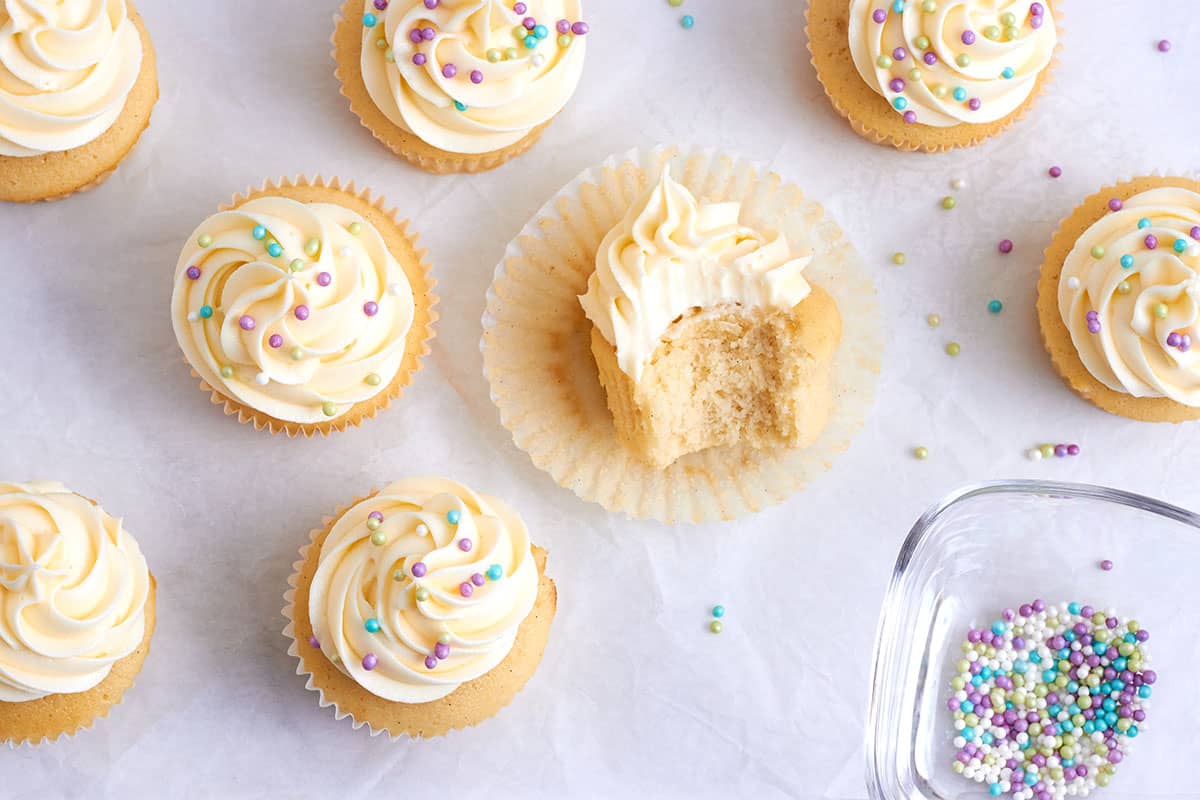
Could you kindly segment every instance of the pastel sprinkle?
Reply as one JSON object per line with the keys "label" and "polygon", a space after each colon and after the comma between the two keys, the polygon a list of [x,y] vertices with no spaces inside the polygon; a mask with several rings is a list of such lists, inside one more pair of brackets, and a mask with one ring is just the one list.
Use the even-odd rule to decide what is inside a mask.
{"label": "pastel sprinkle", "polygon": [[314,634],[308,638],[308,642],[309,646],[313,649],[320,649],[321,646],[319,641]]}
{"label": "pastel sprinkle", "polygon": [[327,401],[322,404],[322,413],[327,417],[334,417],[337,413],[337,406],[331,401]]}
{"label": "pastel sprinkle", "polygon": [[485,583],[485,576],[481,573],[472,573],[470,580],[473,585],[477,587],[482,587]]}
{"label": "pastel sprinkle", "polygon": [[427,566],[422,562],[418,561],[412,565],[411,570],[412,575],[416,578],[423,578],[427,573]]}
{"label": "pastel sprinkle", "polygon": [[712,607],[711,613],[714,618],[720,618],[724,617],[725,613],[725,607],[719,604]]}
{"label": "pastel sprinkle", "polygon": [[255,329],[256,325],[255,319],[249,315],[242,315],[239,320],[239,325],[243,331],[251,331]]}
{"label": "pastel sprinkle", "polygon": [[220,368],[220,375],[224,378],[231,378],[234,373],[232,366],[225,365]]}
{"label": "pastel sprinkle", "polygon": [[685,29],[692,29],[695,24],[695,18],[691,15],[685,15],[681,18],[680,23],[681,27]]}
{"label": "pastel sprinkle", "polygon": [[1134,257],[1130,254],[1126,254],[1121,257],[1120,262],[1121,266],[1126,269],[1131,269],[1134,265],[1135,261]]}
{"label": "pastel sprinkle", "polygon": [[453,525],[457,525],[460,521],[461,517],[461,512],[456,509],[452,509],[447,512],[446,517],[448,522]]}
{"label": "pastel sprinkle", "polygon": [[332,281],[332,275],[327,272],[319,272],[316,279],[318,284],[323,287],[326,287],[330,285]]}
{"label": "pastel sprinkle", "polygon": [[283,254],[282,248],[277,242],[272,242],[267,248],[268,253],[271,257],[276,258]]}
{"label": "pastel sprinkle", "polygon": [[374,28],[378,21],[377,16],[372,13],[366,13],[363,17],[363,25],[368,28]]}
{"label": "pastel sprinkle", "polygon": [[959,343],[955,342],[949,342],[945,348],[945,352],[952,357],[958,356],[961,352],[961,347]]}
{"label": "pastel sprinkle", "polygon": [[468,552],[472,549],[473,545],[472,541],[468,538],[462,538],[458,540],[458,546],[461,551]]}
{"label": "pastel sprinkle", "polygon": [[486,573],[489,580],[495,581],[500,579],[503,575],[503,567],[499,564],[491,564]]}
{"label": "pastel sprinkle", "polygon": [[370,386],[376,386],[381,385],[382,379],[380,375],[376,373],[369,373],[364,379],[365,383]]}
{"label": "pastel sprinkle", "polygon": [[362,666],[364,670],[371,671],[377,667],[378,661],[377,656],[372,653],[367,653],[362,660]]}
{"label": "pastel sprinkle", "polygon": [[917,460],[927,460],[929,456],[929,450],[923,446],[919,446],[914,449],[913,454]]}
{"label": "pastel sprinkle", "polygon": [[459,589],[460,595],[464,597],[469,597],[473,596],[474,588],[471,582],[464,582],[460,584]]}
{"label": "pastel sprinkle", "polygon": [[1106,559],[1101,561],[1099,565],[1102,571],[1111,571],[1114,567],[1114,563],[1110,560]]}
{"label": "pastel sprinkle", "polygon": [[957,203],[956,199],[952,196],[947,196],[942,199],[941,204],[942,208],[948,210],[954,209],[956,207]]}
{"label": "pastel sprinkle", "polygon": [[420,587],[415,590],[415,599],[419,602],[424,602],[428,600],[429,596],[429,592],[425,587]]}
{"label": "pastel sprinkle", "polygon": [[892,257],[892,262],[897,265],[904,265],[907,260],[906,254],[902,252],[895,252]]}
{"label": "pastel sprinkle", "polygon": [[290,261],[289,267],[292,272],[298,272],[302,271],[305,267],[305,262],[301,259],[297,258]]}
{"label": "pastel sprinkle", "polygon": [[1003,254],[1008,254],[1012,252],[1014,248],[1014,243],[1009,239],[1004,239],[999,242],[998,247],[999,252]]}
{"label": "pastel sprinkle", "polygon": [[261,241],[265,239],[267,234],[267,231],[265,227],[261,225],[257,225],[252,230],[252,237],[256,240]]}
{"label": "pastel sprinkle", "polygon": [[193,265],[188,267],[185,274],[191,280],[196,280],[200,278],[202,273],[198,267]]}
{"label": "pastel sprinkle", "polygon": [[273,334],[268,338],[268,343],[271,348],[277,349],[283,346],[283,337],[279,334]]}
{"label": "pastel sprinkle", "polygon": [[434,670],[437,666],[438,662],[437,658],[433,655],[428,655],[425,659],[424,663],[427,669]]}
{"label": "pastel sprinkle", "polygon": [[997,314],[1002,311],[1003,305],[1001,301],[997,299],[992,299],[988,304],[988,311],[993,314]]}
{"label": "pastel sprinkle", "polygon": [[213,239],[211,235],[207,234],[201,234],[197,240],[197,244],[202,248],[206,248],[212,245]]}
{"label": "pastel sprinkle", "polygon": [[926,321],[930,328],[937,328],[941,323],[940,315],[935,313],[927,314]]}
{"label": "pastel sprinkle", "polygon": [[1172,43],[1166,39],[1162,39],[1157,42],[1157,48],[1159,52],[1165,53],[1169,52],[1172,48]]}
{"label": "pastel sprinkle", "polygon": [[1048,171],[1049,176],[1056,179],[1060,177],[1063,173],[1062,167],[1057,166],[1051,166]]}
{"label": "pastel sprinkle", "polygon": [[381,628],[380,624],[376,618],[370,618],[365,621],[364,628],[369,633],[378,633]]}
{"label": "pastel sprinkle", "polygon": [[382,531],[377,530],[371,535],[370,539],[373,545],[380,547],[384,546],[387,542],[386,534]]}
{"label": "pastel sprinkle", "polygon": [[709,628],[710,632],[714,634],[719,634],[723,631],[724,627],[722,622],[718,620],[714,620],[710,623]]}

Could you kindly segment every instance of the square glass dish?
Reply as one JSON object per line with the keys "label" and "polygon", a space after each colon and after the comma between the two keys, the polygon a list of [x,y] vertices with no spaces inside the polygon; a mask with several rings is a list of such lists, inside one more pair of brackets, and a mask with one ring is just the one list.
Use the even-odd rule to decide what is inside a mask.
{"label": "square glass dish", "polygon": [[[1113,611],[1122,619],[1135,619],[1152,635],[1146,646],[1149,664],[1159,675],[1137,742],[1106,788],[1098,788],[1092,795],[1111,800],[1159,800],[1200,797],[1195,765],[1200,763],[1200,627],[1200,515],[1141,496],[1100,487],[1033,481],[978,484],[957,491],[929,510],[914,526],[900,552],[884,605],[877,637],[867,727],[867,781],[871,797],[880,800],[944,800],[989,797],[988,787],[952,772],[954,720],[945,703],[968,629],[990,626],[1004,610],[1041,598],[1047,603],[1078,602]],[[1110,572],[1099,568],[1103,559],[1114,562]]]}

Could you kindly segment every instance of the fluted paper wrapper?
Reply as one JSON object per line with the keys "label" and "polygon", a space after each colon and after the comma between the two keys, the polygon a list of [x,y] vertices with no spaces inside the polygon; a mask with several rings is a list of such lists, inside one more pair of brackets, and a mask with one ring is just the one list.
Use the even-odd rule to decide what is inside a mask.
{"label": "fluted paper wrapper", "polygon": [[423,358],[429,353],[438,314],[435,309],[438,301],[426,250],[419,247],[416,234],[410,231],[408,221],[399,219],[395,209],[387,209],[383,197],[373,197],[369,189],[358,190],[352,181],[344,184],[339,178],[328,179],[300,176],[294,179],[284,178],[277,182],[268,180],[258,189],[251,188],[219,207],[219,211],[233,210],[258,197],[281,196],[304,202],[316,201],[338,203],[361,214],[379,229],[391,253],[403,269],[412,288],[415,306],[413,323],[406,337],[405,356],[397,373],[389,385],[369,399],[356,404],[344,414],[322,423],[301,423],[279,420],[240,402],[207,383],[193,368],[190,374],[199,381],[200,389],[209,394],[212,404],[221,406],[226,416],[235,416],[242,424],[252,424],[257,430],[268,429],[272,434],[285,433],[288,437],[326,435],[357,426],[389,407],[399,397],[421,367]]}
{"label": "fluted paper wrapper", "polygon": [[[548,203],[509,245],[488,293],[481,345],[485,372],[503,424],[536,465],[585,500],[631,517],[674,523],[731,520],[781,502],[828,469],[862,426],[875,395],[882,344],[881,312],[875,288],[858,255],[820,205],[778,175],[737,157],[699,148],[662,146],[613,156],[598,167],[584,171]],[[833,365],[834,410],[823,434],[810,448],[756,450],[747,446],[721,447],[687,455],[662,471],[645,463],[617,437],[589,347],[590,325],[577,298],[586,291],[600,241],[669,164],[671,175],[705,201],[742,202],[741,222],[768,232],[782,231],[794,245],[807,241],[815,254],[805,276],[834,296],[846,329]]]}

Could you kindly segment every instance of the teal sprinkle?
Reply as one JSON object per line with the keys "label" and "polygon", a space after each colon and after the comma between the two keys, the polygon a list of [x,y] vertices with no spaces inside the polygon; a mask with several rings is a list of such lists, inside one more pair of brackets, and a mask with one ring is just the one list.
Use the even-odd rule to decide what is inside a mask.
{"label": "teal sprinkle", "polygon": [[463,112],[467,110],[468,106],[464,104],[457,100],[454,100],[454,106],[458,111]]}
{"label": "teal sprinkle", "polygon": [[1181,238],[1176,240],[1173,244],[1173,248],[1176,252],[1181,254],[1184,253],[1187,248],[1187,242]]}
{"label": "teal sprinkle", "polygon": [[448,511],[446,516],[449,523],[453,525],[457,525],[459,523],[461,516],[460,512],[456,509],[452,509]]}
{"label": "teal sprinkle", "polygon": [[371,13],[368,13],[363,15],[363,25],[368,28],[373,28],[377,24],[378,20],[375,14]]}
{"label": "teal sprinkle", "polygon": [[1014,69],[1011,67],[1005,67],[1002,71],[1002,77],[1005,79],[1011,79],[1014,77],[1015,73]]}
{"label": "teal sprinkle", "polygon": [[503,575],[503,567],[499,564],[492,564],[488,569],[486,574],[489,580],[495,581],[499,580]]}
{"label": "teal sprinkle", "polygon": [[1139,697],[1143,699],[1147,699],[1151,697],[1152,691],[1151,687],[1148,685],[1144,685],[1138,688],[1138,693]]}
{"label": "teal sprinkle", "polygon": [[365,621],[365,630],[369,633],[378,633],[381,627],[377,619],[374,618],[370,618]]}
{"label": "teal sprinkle", "polygon": [[282,247],[277,243],[273,243],[267,247],[267,252],[273,257],[279,257],[282,253]]}
{"label": "teal sprinkle", "polygon": [[988,309],[990,313],[997,314],[1002,311],[1003,305],[1000,300],[995,299],[988,302]]}
{"label": "teal sprinkle", "polygon": [[536,36],[531,34],[526,36],[523,42],[524,46],[528,49],[532,49],[536,48],[539,42]]}
{"label": "teal sprinkle", "polygon": [[266,227],[258,225],[253,228],[252,233],[253,238],[260,241],[265,239],[267,232]]}
{"label": "teal sprinkle", "polygon": [[901,96],[895,97],[892,104],[896,110],[902,111],[907,108],[908,104],[907,99]]}
{"label": "teal sprinkle", "polygon": [[1123,640],[1127,643],[1133,644],[1136,642],[1136,638],[1135,634],[1131,633],[1127,633],[1123,636]]}
{"label": "teal sprinkle", "polygon": [[1069,613],[1073,615],[1079,615],[1081,608],[1080,604],[1076,602],[1071,602],[1073,603],[1069,603],[1068,608]]}
{"label": "teal sprinkle", "polygon": [[894,0],[892,7],[894,12],[898,14],[903,13],[906,5],[904,0]]}
{"label": "teal sprinkle", "polygon": [[1131,269],[1134,265],[1135,261],[1133,256],[1129,254],[1121,256],[1120,262],[1121,266],[1126,269]]}
{"label": "teal sprinkle", "polygon": [[693,15],[684,15],[680,21],[680,25],[685,29],[693,29],[695,22]]}
{"label": "teal sprinkle", "polygon": [[199,310],[199,316],[204,319],[212,318],[213,314],[213,310],[212,307],[207,305],[202,305]]}
{"label": "teal sprinkle", "polygon": [[533,35],[539,40],[547,38],[548,34],[548,30],[545,25],[537,25],[533,30]]}
{"label": "teal sprinkle", "polygon": [[714,618],[722,618],[725,614],[725,609],[723,605],[715,605],[712,609],[711,613]]}
{"label": "teal sprinkle", "polygon": [[961,102],[967,100],[967,91],[961,87],[956,87],[953,92],[953,96],[955,100]]}
{"label": "teal sprinkle", "polygon": [[1137,226],[1140,230],[1148,227],[1152,224],[1149,218],[1144,217],[1138,220]]}

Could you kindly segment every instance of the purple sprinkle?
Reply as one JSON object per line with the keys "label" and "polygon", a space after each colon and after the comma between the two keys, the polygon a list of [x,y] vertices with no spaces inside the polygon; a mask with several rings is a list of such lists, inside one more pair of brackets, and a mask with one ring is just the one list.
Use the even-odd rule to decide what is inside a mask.
{"label": "purple sprinkle", "polygon": [[906,49],[902,47],[898,47],[894,49],[894,50],[892,55],[895,61],[904,61],[908,54]]}
{"label": "purple sprinkle", "polygon": [[1033,16],[1043,16],[1045,10],[1043,5],[1039,2],[1034,2],[1030,8],[1030,14]]}
{"label": "purple sprinkle", "polygon": [[252,331],[256,326],[256,321],[251,315],[243,315],[239,320],[239,324],[242,329],[246,331]]}
{"label": "purple sprinkle", "polygon": [[[1080,451],[1080,447],[1076,444],[1068,444],[1067,449],[1069,456],[1077,456]],[[1082,631],[1077,631],[1078,634],[1083,635],[1086,631],[1086,629]]]}
{"label": "purple sprinkle", "polygon": [[381,522],[384,518],[383,513],[377,510],[369,513],[368,518],[377,520]]}
{"label": "purple sprinkle", "polygon": [[375,316],[378,312],[379,308],[377,303],[373,301],[369,301],[364,304],[363,309],[364,313],[368,316]]}
{"label": "purple sprinkle", "polygon": [[301,304],[295,307],[293,312],[296,319],[303,321],[308,319],[310,315],[310,310],[305,304]]}
{"label": "purple sprinkle", "polygon": [[425,662],[424,662],[427,669],[432,670],[437,667],[438,661],[436,657],[432,655],[426,657]]}
{"label": "purple sprinkle", "polygon": [[436,31],[430,27],[425,27],[421,32],[422,39],[426,41],[432,41],[436,36]]}
{"label": "purple sprinkle", "polygon": [[279,334],[274,334],[269,337],[268,342],[269,346],[273,348],[277,349],[281,347],[283,343],[283,337]]}
{"label": "purple sprinkle", "polygon": [[417,53],[412,56],[412,63],[417,66],[424,66],[427,62],[427,57],[422,53]]}
{"label": "purple sprinkle", "polygon": [[414,43],[420,43],[422,40],[422,34],[420,28],[415,28],[410,31],[409,36],[410,40]]}
{"label": "purple sprinkle", "polygon": [[1145,246],[1149,249],[1156,249],[1158,244],[1158,240],[1156,236],[1152,234],[1149,234],[1145,237],[1144,242]]}
{"label": "purple sprinkle", "polygon": [[968,102],[968,107],[973,111],[978,111],[982,104],[981,99],[976,97],[977,98],[971,98]]}
{"label": "purple sprinkle", "polygon": [[437,659],[442,660],[446,659],[450,653],[449,645],[441,642],[439,642],[435,645],[434,654]]}
{"label": "purple sprinkle", "polygon": [[1026,643],[1023,637],[1018,636],[1014,638],[1012,643],[1015,650],[1024,650]]}
{"label": "purple sprinkle", "polygon": [[590,29],[588,23],[581,21],[573,23],[571,29],[573,34],[580,36],[586,35]]}
{"label": "purple sprinkle", "polygon": [[1139,629],[1135,634],[1135,638],[1136,638],[1138,642],[1143,642],[1148,641],[1149,637],[1149,632],[1143,629]]}
{"label": "purple sprinkle", "polygon": [[959,702],[955,697],[950,697],[947,701],[946,705],[948,710],[953,711],[958,711],[960,706]]}
{"label": "purple sprinkle", "polygon": [[1080,611],[1080,616],[1085,618],[1089,618],[1094,615],[1095,611],[1094,607],[1088,605],[1084,605]]}
{"label": "purple sprinkle", "polygon": [[1020,616],[1024,617],[1028,617],[1032,615],[1033,609],[1031,605],[1027,604],[1022,604],[1019,609]]}
{"label": "purple sprinkle", "polygon": [[[388,6],[388,0],[374,0],[373,4],[376,9],[380,11],[386,10]],[[428,8],[428,2],[427,5]]]}
{"label": "purple sprinkle", "polygon": [[976,36],[974,32],[970,30],[966,30],[962,33],[961,38],[962,42],[966,45],[970,45],[974,44],[976,40]]}
{"label": "purple sprinkle", "polygon": [[469,597],[473,595],[474,588],[470,582],[464,582],[460,584],[459,589],[461,596],[465,597]]}
{"label": "purple sprinkle", "polygon": [[565,19],[560,19],[556,24],[556,30],[561,34],[568,34],[571,30],[571,23]]}
{"label": "purple sprinkle", "polygon": [[468,552],[472,549],[473,545],[472,541],[467,538],[463,538],[458,541],[458,546],[461,551]]}
{"label": "purple sprinkle", "polygon": [[1040,29],[1044,21],[1044,17],[1040,16],[1032,16],[1029,21],[1032,28],[1036,29]]}
{"label": "purple sprinkle", "polygon": [[[439,0],[424,0],[424,4],[427,9],[433,10],[437,8],[439,4]],[[378,4],[379,1],[380,0],[376,0]],[[385,5],[387,1],[385,0]]]}
{"label": "purple sprinkle", "polygon": [[1088,320],[1087,325],[1088,331],[1093,334],[1098,334],[1101,329],[1101,323],[1097,320]]}
{"label": "purple sprinkle", "polygon": [[1051,166],[1048,171],[1049,176],[1053,178],[1059,178],[1063,173],[1062,167],[1055,166]]}
{"label": "purple sprinkle", "polygon": [[186,271],[187,277],[192,280],[197,280],[201,275],[201,271],[198,267],[193,265],[188,267]]}
{"label": "purple sprinkle", "polygon": [[532,30],[536,27],[537,23],[535,18],[530,16],[531,17],[525,17],[522,21],[522,25],[528,30]]}
{"label": "purple sprinkle", "polygon": [[1190,231],[1190,236],[1195,240],[1200,240],[1200,226],[1193,226]]}
{"label": "purple sprinkle", "polygon": [[524,14],[527,10],[527,5],[523,2],[517,2],[513,7],[513,11],[517,14]]}
{"label": "purple sprinkle", "polygon": [[1000,253],[1004,254],[1008,254],[1012,252],[1014,245],[1012,241],[1008,239],[1000,240],[998,247]]}
{"label": "purple sprinkle", "polygon": [[454,78],[457,74],[457,67],[452,63],[448,63],[443,66],[442,71],[443,76],[448,79]]}
{"label": "purple sprinkle", "polygon": [[1002,619],[1007,622],[1011,622],[1015,620],[1016,614],[1014,610],[1010,608],[1005,608],[1002,613]]}
{"label": "purple sprinkle", "polygon": [[937,55],[932,51],[927,51],[923,56],[923,60],[925,64],[931,66],[935,65],[938,61]]}
{"label": "purple sprinkle", "polygon": [[887,17],[887,12],[882,9],[875,9],[872,14],[872,18],[874,22],[881,24],[885,22]]}
{"label": "purple sprinkle", "polygon": [[364,670],[371,671],[376,668],[378,661],[377,657],[372,653],[367,653],[362,660],[362,666]]}
{"label": "purple sprinkle", "polygon": [[[1060,444],[1055,446],[1054,451],[1055,456],[1061,458],[1067,456],[1067,449],[1066,445]],[[1089,328],[1090,331],[1090,325]]]}
{"label": "purple sprinkle", "polygon": [[911,124],[917,122],[917,115],[915,111],[911,110],[906,110],[902,117],[906,123]]}
{"label": "purple sprinkle", "polygon": [[1098,312],[1094,310],[1089,310],[1086,314],[1086,320],[1094,320],[1098,319]]}
{"label": "purple sprinkle", "polygon": [[893,91],[898,93],[903,91],[906,85],[905,81],[902,78],[896,77],[889,82],[889,88]]}
{"label": "purple sprinkle", "polygon": [[1108,205],[1109,209],[1114,212],[1119,211],[1123,208],[1123,203],[1120,198],[1115,198],[1115,197],[1109,200]]}
{"label": "purple sprinkle", "polygon": [[1157,673],[1153,670],[1147,670],[1142,673],[1143,680],[1146,685],[1153,685],[1157,680]]}
{"label": "purple sprinkle", "polygon": [[486,580],[483,574],[478,572],[473,574],[470,579],[472,584],[473,584],[477,587],[483,586]]}
{"label": "purple sprinkle", "polygon": [[1182,343],[1182,338],[1180,334],[1176,332],[1171,332],[1166,339],[1166,344],[1171,348],[1177,347]]}
{"label": "purple sprinkle", "polygon": [[1145,720],[1146,716],[1145,711],[1138,709],[1133,712],[1133,719],[1138,722],[1141,722]]}
{"label": "purple sprinkle", "polygon": [[423,578],[427,573],[427,566],[422,562],[419,561],[414,563],[411,569],[412,575],[417,578]]}
{"label": "purple sprinkle", "polygon": [[329,286],[332,281],[332,277],[330,273],[326,272],[320,272],[317,276],[317,282],[320,286],[325,287]]}
{"label": "purple sprinkle", "polygon": [[314,634],[308,638],[308,642],[309,646],[314,649],[320,649],[321,646],[319,641]]}
{"label": "purple sprinkle", "polygon": [[1162,39],[1157,44],[1157,49],[1161,52],[1165,53],[1170,51],[1172,49],[1172,45],[1170,41],[1166,39]]}
{"label": "purple sprinkle", "polygon": [[1039,599],[1035,599],[1032,605],[1035,612],[1040,612],[1044,611],[1046,607],[1044,600]]}
{"label": "purple sprinkle", "polygon": [[483,73],[479,70],[473,70],[470,74],[470,79],[473,84],[479,84],[483,82],[484,78]]}

